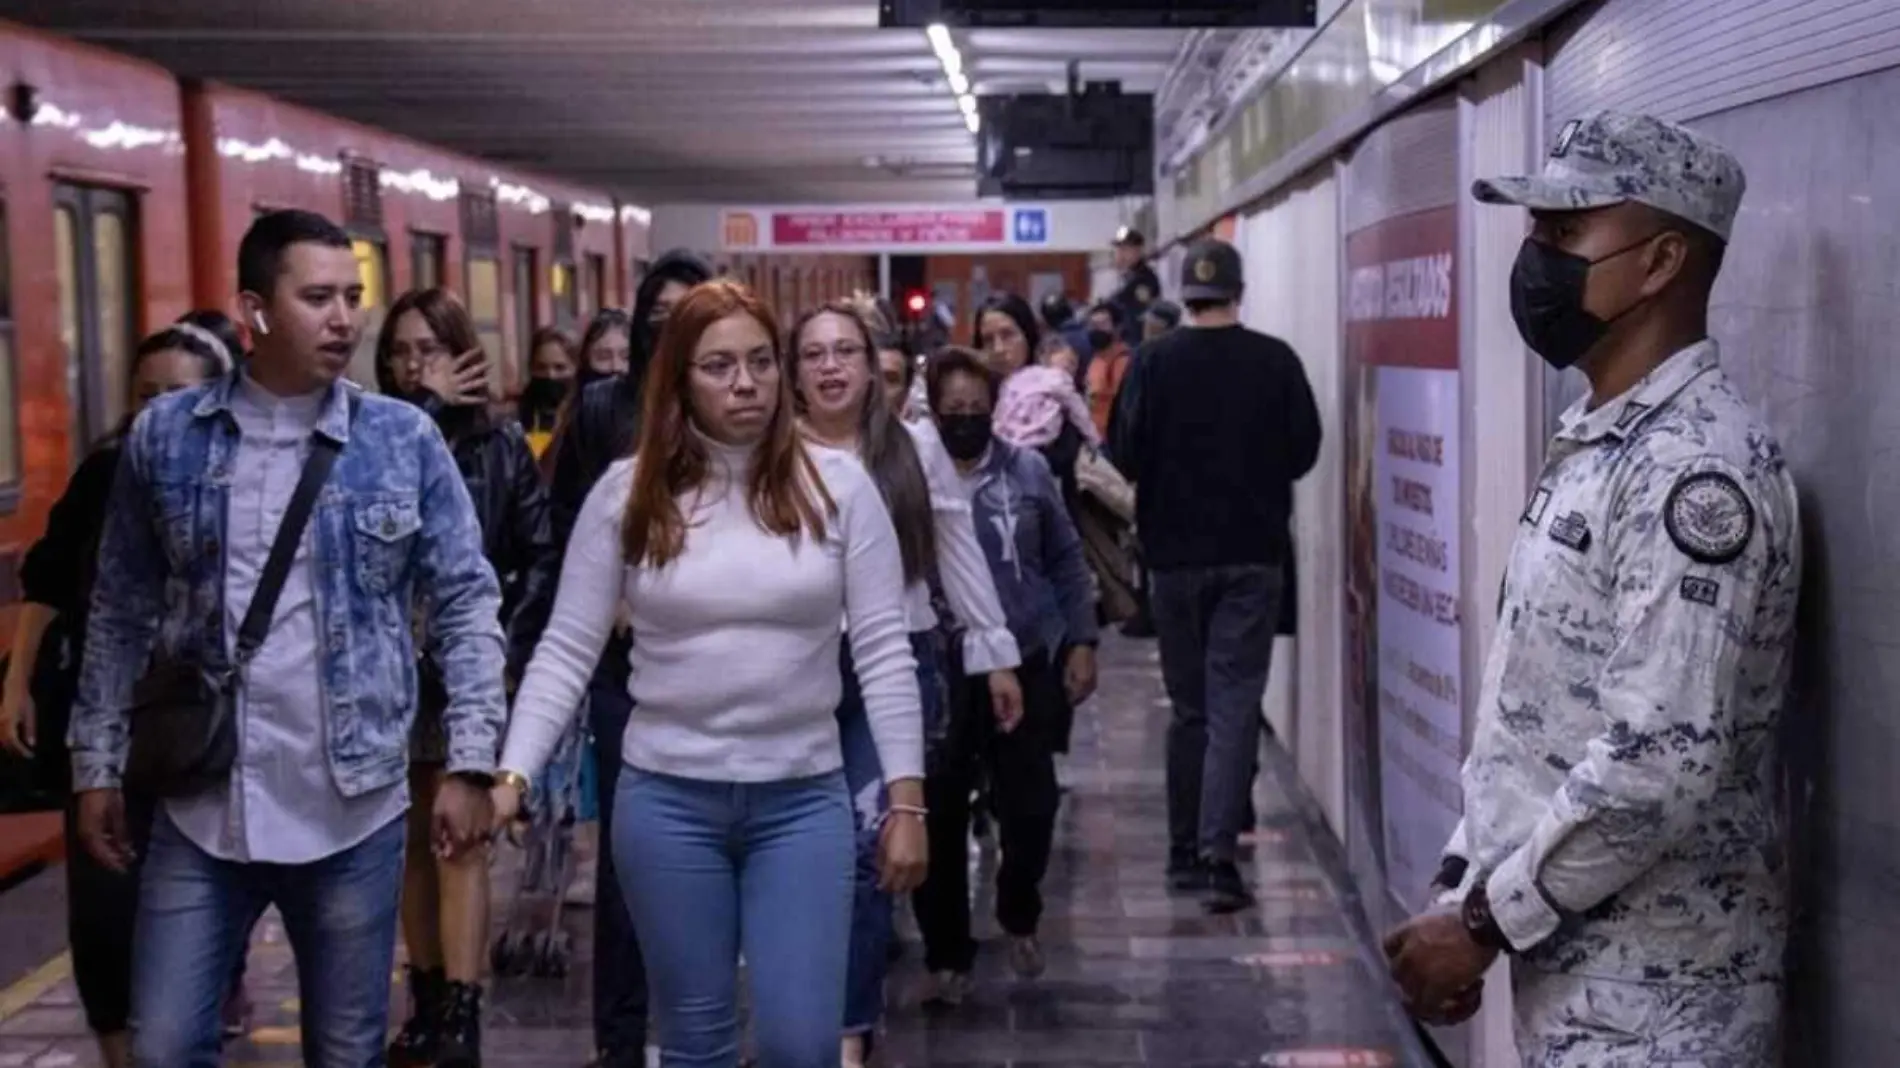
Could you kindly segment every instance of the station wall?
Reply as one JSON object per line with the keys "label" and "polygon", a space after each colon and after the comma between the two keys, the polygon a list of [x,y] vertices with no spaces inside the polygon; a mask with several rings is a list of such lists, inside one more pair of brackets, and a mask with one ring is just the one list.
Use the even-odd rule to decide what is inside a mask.
{"label": "station wall", "polygon": [[[1580,390],[1579,376],[1551,374],[1521,343],[1509,313],[1507,280],[1527,222],[1523,212],[1476,205],[1467,194],[1474,176],[1536,170],[1550,134],[1568,119],[1602,107],[1642,110],[1698,125],[1739,154],[1751,183],[1712,309],[1726,367],[1778,433],[1801,488],[1807,560],[1797,700],[1786,725],[1787,800],[1798,923],[1790,963],[1790,1065],[1888,1063],[1900,1045],[1887,963],[1900,953],[1893,857],[1900,854],[1900,785],[1891,772],[1900,744],[1900,659],[1891,654],[1895,596],[1900,593],[1900,480],[1889,461],[1900,451],[1900,374],[1887,353],[1900,321],[1900,254],[1891,223],[1900,191],[1900,4],[1825,1],[1595,0],[1497,51],[1346,142],[1323,161],[1241,210],[1235,236],[1248,270],[1247,323],[1287,339],[1302,355],[1327,427],[1319,467],[1296,489],[1296,547],[1302,629],[1291,667],[1294,698],[1275,724],[1345,848],[1371,919],[1381,924],[1419,905],[1418,857],[1437,858],[1431,827],[1398,819],[1392,793],[1415,789],[1419,761],[1394,749],[1395,722],[1434,722],[1432,714],[1392,715],[1393,666],[1417,661],[1418,642],[1382,625],[1392,575],[1417,577],[1414,558],[1391,554],[1389,431],[1432,425],[1462,454],[1438,488],[1458,503],[1454,524],[1410,524],[1448,542],[1459,644],[1438,663],[1460,684],[1457,706],[1442,710],[1467,749],[1503,565],[1552,426]],[[1417,365],[1430,325],[1414,279],[1394,282],[1391,264],[1418,258],[1419,225],[1451,230],[1451,408],[1398,414],[1372,382],[1392,364]],[[1486,990],[1486,1010],[1470,1027],[1436,1036],[1454,1063],[1485,1068],[1514,1065],[1508,984],[1501,970]],[[1376,318],[1398,324],[1397,355],[1387,352]]]}

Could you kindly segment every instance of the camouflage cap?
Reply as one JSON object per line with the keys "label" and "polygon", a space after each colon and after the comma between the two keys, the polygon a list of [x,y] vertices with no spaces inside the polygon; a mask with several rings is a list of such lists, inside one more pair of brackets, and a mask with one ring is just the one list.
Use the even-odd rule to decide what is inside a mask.
{"label": "camouflage cap", "polygon": [[1741,165],[1727,149],[1691,129],[1649,116],[1603,111],[1566,123],[1557,136],[1541,176],[1483,179],[1473,184],[1474,197],[1488,203],[1517,205],[1541,211],[1582,211],[1635,201],[1672,214],[1728,240],[1747,184]]}

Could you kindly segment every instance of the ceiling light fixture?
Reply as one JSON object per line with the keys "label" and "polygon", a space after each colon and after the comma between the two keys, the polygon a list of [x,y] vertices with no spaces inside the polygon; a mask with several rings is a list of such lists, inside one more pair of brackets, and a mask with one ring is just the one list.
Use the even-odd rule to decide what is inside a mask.
{"label": "ceiling light fixture", "polygon": [[976,98],[972,95],[972,83],[963,66],[963,59],[947,27],[941,23],[933,23],[926,28],[926,36],[944,71],[947,80],[967,127],[973,135],[980,129]]}

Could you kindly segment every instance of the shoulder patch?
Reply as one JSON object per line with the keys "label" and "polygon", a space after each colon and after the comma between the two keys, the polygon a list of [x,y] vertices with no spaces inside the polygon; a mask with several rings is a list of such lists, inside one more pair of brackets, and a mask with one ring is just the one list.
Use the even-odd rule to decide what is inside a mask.
{"label": "shoulder patch", "polygon": [[1701,472],[1682,477],[1670,490],[1664,505],[1664,522],[1667,533],[1678,549],[1693,559],[1706,564],[1725,564],[1739,557],[1752,541],[1756,523],[1755,509],[1743,490],[1732,476],[1719,472]]}
{"label": "shoulder patch", "polygon": [[1682,577],[1679,587],[1680,593],[1683,600],[1716,608],[1719,598],[1720,587],[1717,581],[1704,577],[1691,575]]}
{"label": "shoulder patch", "polygon": [[1538,487],[1533,494],[1520,521],[1530,523],[1533,528],[1541,524],[1552,495],[1550,489],[1543,487]]}
{"label": "shoulder patch", "polygon": [[1587,521],[1581,513],[1573,511],[1552,520],[1549,530],[1549,538],[1578,552],[1587,552],[1592,542],[1592,535]]}

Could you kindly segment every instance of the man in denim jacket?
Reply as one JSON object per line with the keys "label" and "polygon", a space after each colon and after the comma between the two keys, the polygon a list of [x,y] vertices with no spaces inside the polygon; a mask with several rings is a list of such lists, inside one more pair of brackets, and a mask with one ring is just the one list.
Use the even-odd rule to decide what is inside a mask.
{"label": "man in denim jacket", "polygon": [[316,434],[341,444],[274,610],[265,641],[238,682],[238,756],[226,786],[160,805],[144,852],[133,981],[133,1063],[144,1068],[216,1065],[219,999],[254,922],[267,906],[277,905],[298,958],[306,1064],[338,1068],[381,1061],[403,859],[407,753],[417,684],[408,614],[420,596],[451,700],[446,714],[451,778],[434,809],[436,849],[459,851],[487,831],[486,793],[504,714],[499,591],[463,481],[434,423],[412,405],[358,393],[341,378],[358,341],[362,289],[349,239],[328,220],[300,211],[259,217],[239,248],[239,283],[255,349],[240,370],[214,383],[156,399],[132,425],[109,507],[71,737],[81,839],[102,861],[122,868],[134,861],[120,789],[133,687],[155,652],[204,664],[225,663]]}

